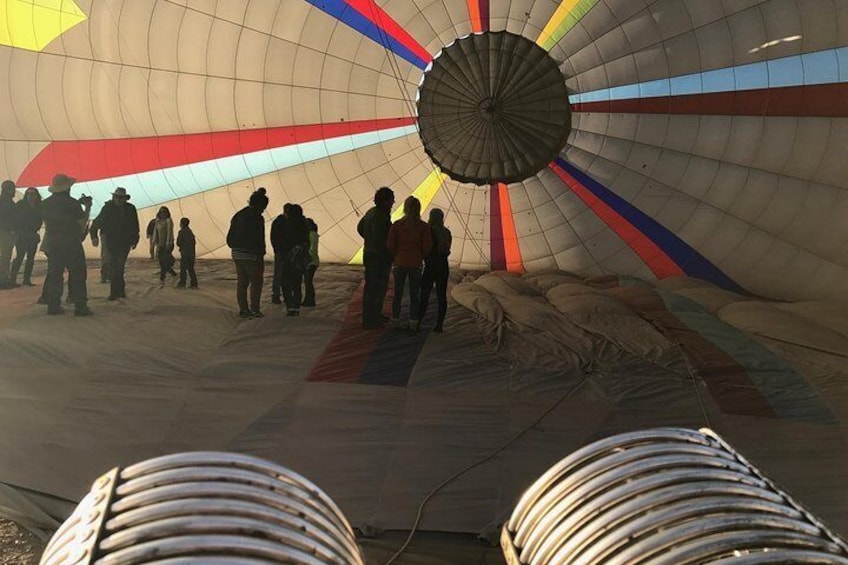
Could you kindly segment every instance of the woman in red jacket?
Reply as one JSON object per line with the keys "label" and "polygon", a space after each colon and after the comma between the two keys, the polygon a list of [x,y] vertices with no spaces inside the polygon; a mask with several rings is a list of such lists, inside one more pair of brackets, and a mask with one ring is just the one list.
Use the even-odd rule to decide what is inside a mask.
{"label": "woman in red jacket", "polygon": [[410,196],[404,202],[404,217],[393,224],[389,232],[387,246],[393,258],[394,268],[394,295],[392,307],[392,319],[396,322],[400,320],[401,309],[404,289],[407,278],[409,279],[409,313],[411,322],[417,324],[419,304],[419,294],[421,279],[421,270],[424,258],[429,254],[432,246],[432,240],[429,225],[420,219],[421,203],[417,198]]}

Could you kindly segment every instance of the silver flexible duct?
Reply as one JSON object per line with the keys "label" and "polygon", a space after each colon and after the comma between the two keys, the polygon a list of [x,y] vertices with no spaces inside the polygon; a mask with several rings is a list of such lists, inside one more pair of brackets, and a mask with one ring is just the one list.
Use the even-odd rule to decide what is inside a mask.
{"label": "silver flexible duct", "polygon": [[576,451],[552,467],[524,493],[502,533],[502,546],[509,565],[634,565],[642,563],[661,565],[711,564],[823,563],[848,565],[848,545],[821,522],[768,479],[711,430],[663,428],[627,433],[603,439]]}
{"label": "silver flexible duct", "polygon": [[193,563],[216,564],[287,563],[309,565],[363,565],[363,560],[351,527],[335,503],[313,483],[288,469],[254,457],[228,453],[194,452],[156,458],[122,469],[116,468],[97,479],[88,494],[52,538],[41,559],[41,565],[99,565],[157,563],[173,565]]}

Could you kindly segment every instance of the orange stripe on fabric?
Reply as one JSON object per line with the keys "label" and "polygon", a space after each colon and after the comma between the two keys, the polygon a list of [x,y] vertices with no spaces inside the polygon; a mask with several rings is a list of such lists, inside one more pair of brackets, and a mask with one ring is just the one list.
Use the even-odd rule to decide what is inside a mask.
{"label": "orange stripe on fabric", "polygon": [[520,249],[510,200],[508,190],[506,185],[502,183],[498,183],[499,191],[500,211],[507,270],[511,272],[523,272],[524,268]]}
{"label": "orange stripe on fabric", "polygon": [[475,33],[479,33],[483,31],[483,25],[480,10],[479,0],[467,0],[467,3],[473,30]]}

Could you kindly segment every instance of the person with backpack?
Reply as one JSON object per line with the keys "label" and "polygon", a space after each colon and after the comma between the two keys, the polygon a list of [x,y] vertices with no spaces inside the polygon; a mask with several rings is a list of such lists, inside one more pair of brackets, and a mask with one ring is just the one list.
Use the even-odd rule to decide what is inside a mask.
{"label": "person with backpack", "polygon": [[417,327],[420,307],[419,293],[421,278],[421,269],[424,258],[430,254],[432,243],[430,227],[420,219],[421,203],[416,197],[410,196],[404,202],[404,216],[393,224],[388,234],[387,247],[393,258],[394,268],[394,296],[392,306],[392,321],[398,323],[400,320],[405,283],[409,280],[409,322]]}
{"label": "person with backpack", "polygon": [[304,276],[304,281],[305,291],[302,306],[307,307],[316,307],[315,299],[314,276],[320,264],[318,251],[319,237],[317,225],[312,218],[307,218],[306,221],[309,231],[309,261]]}
{"label": "person with backpack", "polygon": [[438,304],[438,315],[436,324],[432,331],[440,334],[443,330],[443,325],[447,309],[447,287],[449,276],[449,270],[448,257],[451,251],[452,237],[450,230],[444,226],[444,213],[441,209],[435,208],[430,211],[428,223],[433,244],[429,255],[425,256],[421,285],[420,305],[416,331],[420,331],[422,321],[426,312],[431,292],[434,284],[436,288]]}
{"label": "person with backpack", "polygon": [[235,264],[237,277],[237,300],[239,308],[239,316],[244,319],[264,318],[260,308],[260,304],[264,274],[264,257],[266,253],[264,212],[269,202],[265,188],[259,187],[249,198],[248,205],[232,217],[227,237],[227,245],[232,251],[232,257]]}
{"label": "person with backpack", "polygon": [[[299,316],[302,297],[302,284],[304,273],[309,261],[309,232],[302,207],[296,204],[288,204],[284,209],[284,214],[276,219],[272,225],[271,240],[275,255],[275,286],[275,294],[281,290],[287,311],[287,316]],[[274,298],[274,303],[280,303],[279,293]]]}

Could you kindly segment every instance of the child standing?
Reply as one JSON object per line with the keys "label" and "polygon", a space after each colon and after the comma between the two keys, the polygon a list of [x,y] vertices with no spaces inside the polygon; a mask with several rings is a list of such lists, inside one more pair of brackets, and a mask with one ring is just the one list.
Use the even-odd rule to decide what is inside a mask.
{"label": "child standing", "polygon": [[196,249],[196,238],[189,226],[191,221],[187,218],[181,218],[180,223],[180,229],[177,237],[176,244],[180,251],[180,275],[178,287],[182,288],[186,288],[186,275],[190,276],[190,288],[199,288],[195,271]]}

